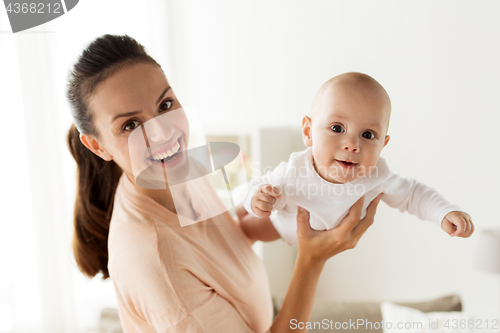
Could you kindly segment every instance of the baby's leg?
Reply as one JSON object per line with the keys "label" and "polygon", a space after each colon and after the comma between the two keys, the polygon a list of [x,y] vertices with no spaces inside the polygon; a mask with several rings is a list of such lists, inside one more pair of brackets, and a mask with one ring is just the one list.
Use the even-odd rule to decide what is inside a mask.
{"label": "baby's leg", "polygon": [[249,239],[254,240],[258,240],[266,242],[273,241],[279,239],[280,237],[279,233],[275,229],[272,223],[268,217],[264,218],[260,218],[249,214],[242,206],[243,205],[239,205],[236,209],[237,214],[240,222],[240,226]]}

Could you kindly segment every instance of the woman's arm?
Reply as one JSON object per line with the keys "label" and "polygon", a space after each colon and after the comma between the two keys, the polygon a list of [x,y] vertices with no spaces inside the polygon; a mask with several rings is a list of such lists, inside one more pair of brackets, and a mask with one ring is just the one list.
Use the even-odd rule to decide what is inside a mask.
{"label": "woman's arm", "polygon": [[271,327],[271,333],[302,332],[307,332],[306,328],[297,327],[291,323],[305,323],[310,320],[317,284],[325,263],[332,256],[345,250],[354,248],[362,235],[373,222],[377,206],[380,200],[381,194],[369,205],[365,218],[360,221],[364,197],[357,201],[351,208],[348,215],[343,219],[340,225],[333,229],[324,231],[317,231],[312,229],[309,224],[309,213],[299,207],[297,218],[297,230],[299,250],[292,278],[282,306]]}

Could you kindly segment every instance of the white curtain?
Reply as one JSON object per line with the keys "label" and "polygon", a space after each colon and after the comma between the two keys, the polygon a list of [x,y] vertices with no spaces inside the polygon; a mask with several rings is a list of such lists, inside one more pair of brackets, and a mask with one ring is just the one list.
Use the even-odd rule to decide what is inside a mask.
{"label": "white curtain", "polygon": [[171,64],[168,55],[168,2],[157,0],[145,1],[138,7],[136,2],[87,0],[81,2],[70,12],[53,21],[17,34],[11,34],[6,12],[0,9],[0,107],[3,123],[0,133],[1,154],[0,249],[0,333],[43,332],[94,332],[102,307],[116,307],[114,291],[110,280],[103,282],[99,276],[90,281],[78,271],[71,252],[72,218],[76,184],[76,166],[66,146],[66,133],[72,121],[65,95],[66,83],[68,71],[86,45],[97,37],[106,34],[127,34],[137,39],[162,66],[168,77]]}

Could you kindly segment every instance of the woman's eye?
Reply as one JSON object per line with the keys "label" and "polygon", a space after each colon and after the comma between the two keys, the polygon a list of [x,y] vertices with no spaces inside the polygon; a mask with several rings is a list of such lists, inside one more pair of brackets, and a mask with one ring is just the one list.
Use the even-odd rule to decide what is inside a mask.
{"label": "woman's eye", "polygon": [[135,123],[136,122],[140,122],[136,120],[134,121],[133,121],[126,123],[123,127],[124,130],[126,131],[130,131],[136,128],[138,126],[135,126],[131,128],[128,126]]}
{"label": "woman's eye", "polygon": [[[126,131],[131,131],[138,127],[133,125],[134,123],[138,123],[139,122],[138,120],[134,120],[127,123],[123,126],[123,130]],[[164,101],[160,106],[160,108],[162,111],[166,111],[168,110],[172,107],[173,103],[171,100],[166,100],[168,101]],[[130,126],[131,125],[133,126]]]}
{"label": "woman's eye", "polygon": [[335,125],[331,127],[332,131],[336,132],[337,133],[342,133],[344,130],[342,126],[340,125]]}
{"label": "woman's eye", "polygon": [[368,131],[367,131],[363,133],[362,136],[367,139],[371,139],[375,138],[375,136],[372,132]]}
{"label": "woman's eye", "polygon": [[172,105],[172,101],[168,100],[161,104],[160,109],[164,111],[168,110],[170,109]]}

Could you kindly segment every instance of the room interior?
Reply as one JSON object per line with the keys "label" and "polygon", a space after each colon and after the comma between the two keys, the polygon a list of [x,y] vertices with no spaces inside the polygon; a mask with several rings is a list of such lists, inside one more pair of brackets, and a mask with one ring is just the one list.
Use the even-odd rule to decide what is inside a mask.
{"label": "room interior", "polygon": [[[236,2],[227,0],[147,1],[145,6],[106,1],[85,0],[65,16],[19,35],[0,34],[0,110],[7,110],[10,124],[0,134],[5,156],[15,156],[16,160],[1,163],[3,195],[9,199],[1,203],[3,214],[0,235],[0,333],[41,332],[120,333],[114,288],[110,280],[88,279],[79,272],[71,254],[72,212],[75,195],[75,165],[63,140],[72,121],[64,95],[67,72],[85,44],[104,33],[127,34],[139,40],[161,65],[182,104],[197,108],[204,134],[200,140],[236,142],[245,154],[248,178],[277,165],[295,151],[305,149],[300,133],[302,117],[308,113],[317,90],[327,79],[346,71],[360,71],[374,76],[391,96],[392,113],[389,133],[392,139],[382,153],[396,172],[425,182],[470,214],[477,230],[469,239],[452,238],[432,224],[380,203],[374,223],[355,248],[328,260],[318,285],[312,322],[328,318],[342,322],[358,317],[374,322],[420,320],[430,324],[440,318],[468,322],[500,320],[500,293],[498,220],[496,212],[500,182],[497,125],[500,121],[498,87],[500,48],[500,2],[436,1],[401,2],[396,0],[372,1],[268,1]],[[257,243],[252,247],[266,265],[276,312],[282,304],[294,266],[297,250],[281,240],[270,243]],[[5,12],[0,10],[0,31],[9,30]],[[383,332],[380,327],[365,332]],[[495,328],[482,326],[483,333]]]}

